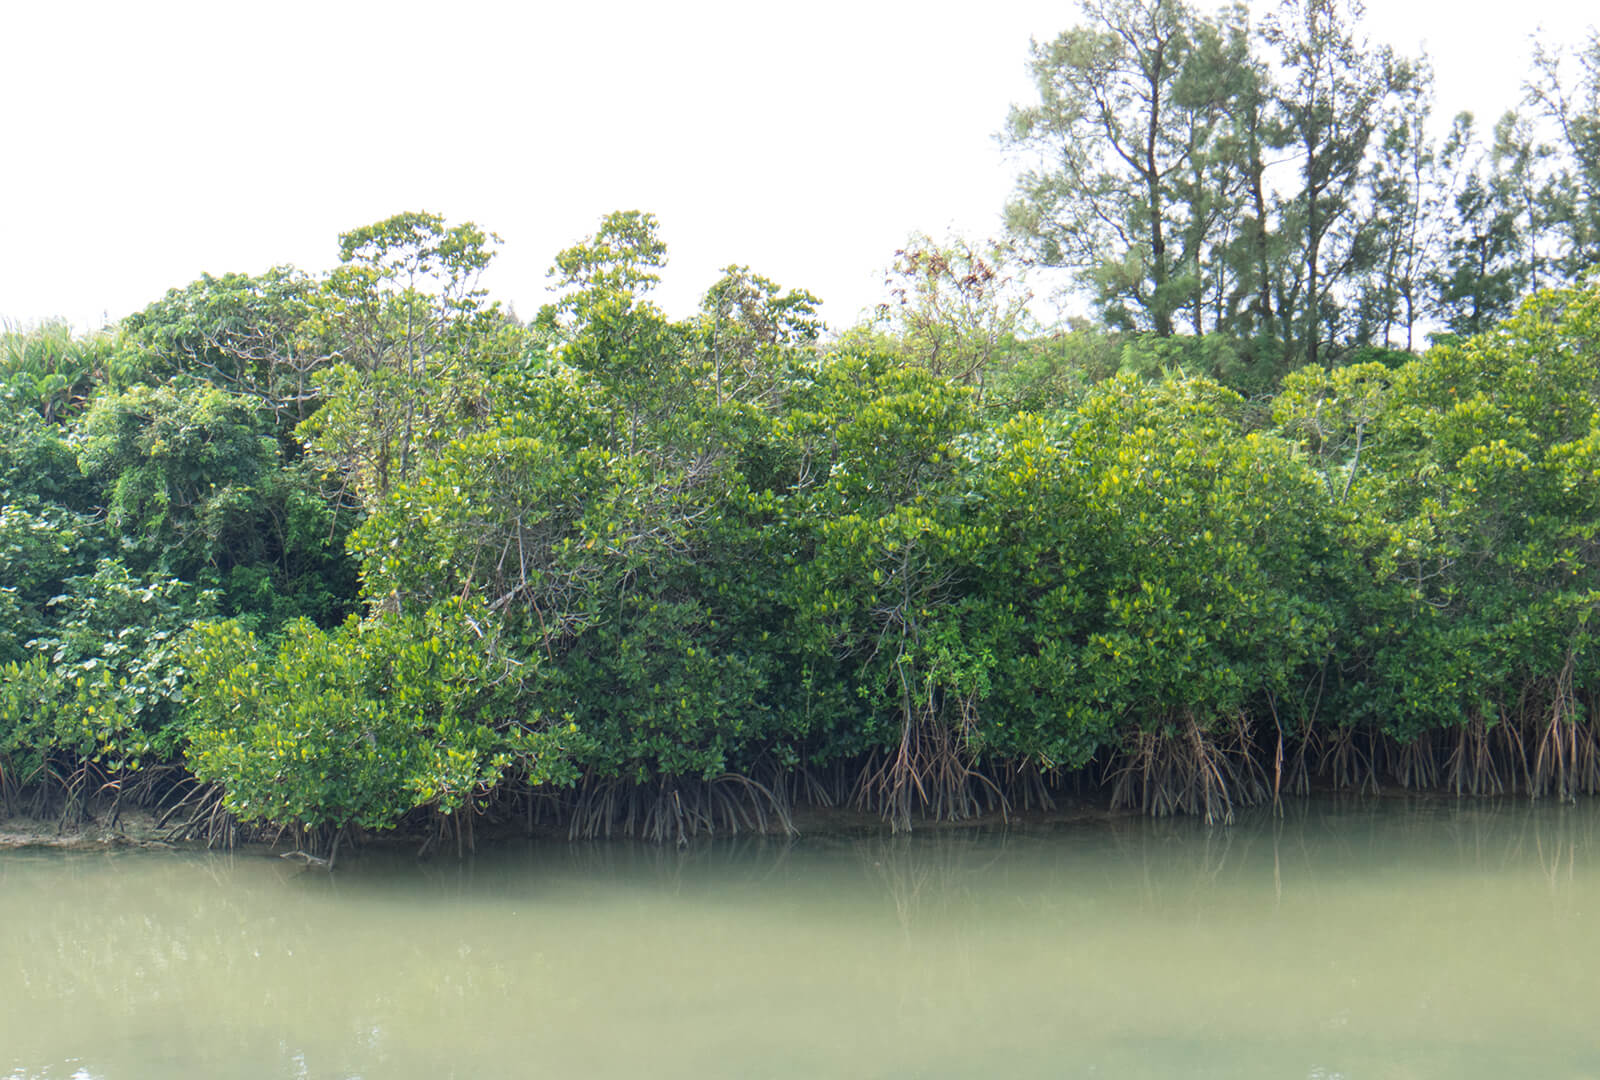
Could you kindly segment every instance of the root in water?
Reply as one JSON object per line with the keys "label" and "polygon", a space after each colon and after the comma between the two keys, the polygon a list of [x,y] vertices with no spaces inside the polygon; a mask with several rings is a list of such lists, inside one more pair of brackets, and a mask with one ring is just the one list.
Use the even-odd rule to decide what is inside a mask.
{"label": "root in water", "polygon": [[1008,817],[1010,808],[1006,795],[988,776],[973,768],[969,736],[977,721],[975,696],[953,700],[954,722],[947,722],[936,707],[915,705],[908,694],[903,700],[901,740],[893,753],[871,756],[859,774],[851,799],[858,808],[878,813],[890,823],[892,832],[911,831],[914,813],[938,820],[962,820],[983,812],[982,800]]}
{"label": "root in water", "polygon": [[1430,733],[1425,732],[1411,741],[1403,743],[1386,738],[1386,749],[1391,775],[1402,788],[1410,790],[1426,790],[1438,787],[1439,771]]}
{"label": "root in water", "polygon": [[999,783],[1005,792],[1006,802],[1026,811],[1055,812],[1059,807],[1050,789],[1057,778],[1053,769],[1042,768],[1038,762],[1030,759],[1018,765],[1008,765],[1002,770]]}
{"label": "root in water", "polygon": [[1147,814],[1158,817],[1179,813],[1201,815],[1207,824],[1232,824],[1236,807],[1260,802],[1271,794],[1271,784],[1253,755],[1247,718],[1239,716],[1217,736],[1204,730],[1192,714],[1186,713],[1179,720],[1156,731],[1138,730],[1111,780],[1113,808],[1137,807]]}
{"label": "root in water", "polygon": [[1335,729],[1331,737],[1325,744],[1317,771],[1330,779],[1336,789],[1379,794],[1378,750],[1367,733],[1353,726],[1342,725]]}
{"label": "root in water", "polygon": [[1594,794],[1600,787],[1600,744],[1591,725],[1587,722],[1572,689],[1573,658],[1569,656],[1552,695],[1547,716],[1536,745],[1530,783],[1530,794],[1535,797],[1552,792],[1562,801],[1574,801],[1578,793]]}
{"label": "root in water", "polygon": [[766,785],[746,775],[730,773],[705,781],[666,777],[653,783],[635,784],[616,778],[584,777],[571,814],[568,833],[570,839],[592,839],[620,835],[660,843],[687,844],[694,837],[722,832],[736,835],[742,830],[757,833],[779,831],[796,836],[783,784]]}
{"label": "root in water", "polygon": [[225,809],[223,801],[224,792],[219,785],[191,781],[186,785],[176,785],[173,790],[175,801],[157,817],[157,828],[165,830],[164,838],[170,841],[203,841],[208,848],[232,849],[238,842],[242,831],[237,819]]}
{"label": "root in water", "polygon": [[1443,777],[1445,785],[1457,795],[1501,795],[1505,790],[1491,734],[1502,725],[1488,723],[1480,713],[1458,729],[1456,743],[1445,762]]}

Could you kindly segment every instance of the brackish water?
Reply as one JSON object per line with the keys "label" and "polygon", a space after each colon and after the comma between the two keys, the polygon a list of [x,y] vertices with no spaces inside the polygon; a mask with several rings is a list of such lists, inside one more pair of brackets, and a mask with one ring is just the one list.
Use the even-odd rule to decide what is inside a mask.
{"label": "brackish water", "polygon": [[721,1077],[1128,1077],[1431,1078],[1600,1076],[1600,805],[1371,800],[1301,804],[1214,830],[1186,821],[922,832],[906,837],[723,841],[680,851],[625,845],[522,844],[461,861],[358,852],[331,874],[252,854],[0,852],[0,1077],[164,1078]]}

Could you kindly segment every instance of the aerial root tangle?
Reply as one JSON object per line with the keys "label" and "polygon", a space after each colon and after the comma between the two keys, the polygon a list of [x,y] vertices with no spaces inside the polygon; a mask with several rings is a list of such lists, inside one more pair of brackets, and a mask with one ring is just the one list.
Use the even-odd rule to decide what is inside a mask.
{"label": "aerial root tangle", "polygon": [[[1491,735],[1491,727],[1480,713],[1458,729],[1456,744],[1446,760],[1443,773],[1445,784],[1457,795],[1501,795],[1505,790]],[[1496,730],[1510,725],[1495,725]]]}
{"label": "aerial root tangle", "polygon": [[1379,792],[1377,750],[1369,734],[1351,725],[1339,725],[1326,743],[1317,771],[1331,780],[1336,789]]}
{"label": "aerial root tangle", "polygon": [[1056,778],[1053,772],[1042,769],[1036,761],[1030,758],[1019,765],[1012,765],[1005,768],[1001,778],[1007,801],[1026,811],[1054,812],[1057,808],[1057,803],[1050,790],[1051,784]]}
{"label": "aerial root tangle", "polygon": [[69,825],[81,825],[89,818],[88,805],[90,791],[106,782],[106,775],[88,759],[80,759],[66,771],[62,784],[64,795],[63,809],[58,822],[58,831]]}
{"label": "aerial root tangle", "polygon": [[1202,816],[1206,824],[1232,824],[1235,807],[1260,802],[1270,794],[1271,786],[1251,751],[1250,732],[1246,718],[1240,714],[1220,733],[1221,739],[1203,729],[1192,713],[1185,713],[1177,722],[1155,731],[1135,731],[1121,764],[1112,776],[1112,807],[1137,807],[1153,817],[1185,812]]}
{"label": "aerial root tangle", "polygon": [[[28,775],[20,776],[0,763],[0,796],[8,814],[19,809],[28,816],[41,820],[54,816],[58,833],[82,824],[91,818],[91,804],[99,805],[108,794],[113,797],[113,813],[120,804],[120,777],[114,777],[93,760],[69,751],[55,749],[46,753]],[[27,803],[18,807],[25,794]]]}
{"label": "aerial root tangle", "polygon": [[876,812],[890,822],[892,832],[911,831],[913,814],[946,821],[962,820],[983,812],[980,800],[1008,815],[1010,806],[1003,791],[987,776],[973,767],[969,736],[977,721],[975,698],[952,699],[955,723],[947,723],[934,705],[914,705],[908,698],[903,705],[901,738],[897,749],[886,755],[872,754],[859,774],[851,800],[860,809]]}
{"label": "aerial root tangle", "polygon": [[585,776],[572,811],[568,832],[571,839],[609,838],[618,834],[658,843],[687,844],[693,837],[724,832],[736,835],[741,831],[796,834],[782,784],[767,786],[745,775],[730,773],[706,781],[667,777],[651,783],[635,784],[616,778]]}
{"label": "aerial root tangle", "polygon": [[418,857],[426,855],[433,849],[443,850],[448,840],[453,837],[457,859],[468,853],[476,853],[476,837],[474,825],[477,813],[470,800],[464,804],[449,813],[436,811],[431,816],[430,827],[427,835],[418,851]]}
{"label": "aerial root tangle", "polygon": [[840,785],[837,768],[832,785],[802,765],[792,769],[786,774],[779,777],[776,785],[785,788],[785,796],[790,805],[806,804],[830,809],[839,803],[838,790]]}
{"label": "aerial root tangle", "polygon": [[1548,714],[1539,734],[1530,781],[1530,793],[1535,797],[1553,792],[1562,801],[1572,801],[1579,792],[1592,794],[1600,789],[1600,744],[1591,725],[1587,723],[1572,687],[1573,658],[1569,656],[1552,694]]}
{"label": "aerial root tangle", "polygon": [[1296,743],[1282,774],[1282,792],[1297,795],[1308,795],[1312,789],[1312,759],[1321,757],[1323,752],[1320,735],[1308,726]]}
{"label": "aerial root tangle", "polygon": [[[165,837],[168,841],[202,840],[208,848],[232,849],[240,839],[241,829],[237,819],[224,808],[224,791],[220,785],[195,783],[190,784],[188,791],[157,817],[157,828],[166,830]],[[174,792],[183,792],[180,785]]]}
{"label": "aerial root tangle", "polygon": [[1428,790],[1438,786],[1439,770],[1431,736],[1425,732],[1409,742],[1402,743],[1386,739],[1386,749],[1392,777],[1402,788],[1414,790]]}

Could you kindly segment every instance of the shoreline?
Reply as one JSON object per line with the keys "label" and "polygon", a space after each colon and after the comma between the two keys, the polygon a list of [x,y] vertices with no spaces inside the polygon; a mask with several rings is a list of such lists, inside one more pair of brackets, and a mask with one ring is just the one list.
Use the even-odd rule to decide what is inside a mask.
{"label": "shoreline", "polygon": [[[142,809],[122,812],[114,825],[102,814],[67,827],[56,819],[22,815],[0,816],[0,852],[43,850],[92,853],[136,849],[155,849],[182,852],[224,851],[257,853],[265,857],[293,857],[302,852],[280,835],[276,840],[243,840],[231,847],[209,846],[202,840],[169,839],[155,815]],[[952,821],[918,820],[911,833],[946,832],[1005,828],[1028,829],[1074,826],[1111,826],[1146,820],[1201,822],[1191,815],[1170,815],[1156,819],[1136,808],[1117,809],[1088,801],[1048,811],[990,812]],[[796,837],[897,836],[888,822],[875,813],[848,807],[808,806],[791,811]],[[1360,802],[1405,799],[1427,802],[1490,804],[1509,798],[1527,802],[1526,794],[1476,795],[1393,786],[1374,791],[1343,791],[1327,788],[1285,797],[1284,805],[1333,799]],[[572,838],[564,827],[541,825],[530,831],[521,821],[481,822],[475,829],[476,851],[481,852],[531,839],[585,843],[650,843],[639,837],[619,834],[608,837]],[[366,834],[345,850],[346,854],[362,850],[416,850],[425,837],[413,828]],[[698,837],[696,842],[757,834],[743,828],[736,833],[725,831]],[[431,853],[416,852],[419,857],[440,857],[444,852],[437,848]],[[770,829],[761,835],[783,836],[783,829]],[[1245,813],[1269,808],[1270,804],[1241,809]],[[1226,829],[1231,826],[1219,824],[1208,828]]]}

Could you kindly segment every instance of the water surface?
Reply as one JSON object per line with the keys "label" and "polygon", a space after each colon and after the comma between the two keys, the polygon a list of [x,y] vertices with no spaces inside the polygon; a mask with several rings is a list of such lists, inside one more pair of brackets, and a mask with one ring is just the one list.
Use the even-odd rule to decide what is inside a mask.
{"label": "water surface", "polygon": [[706,1077],[1600,1077],[1600,805],[1375,801],[1300,805],[1217,830],[1186,821],[923,832],[904,837],[719,841],[681,852],[629,845],[522,844],[460,862],[361,852],[330,874],[251,854],[0,852],[0,1078]]}

